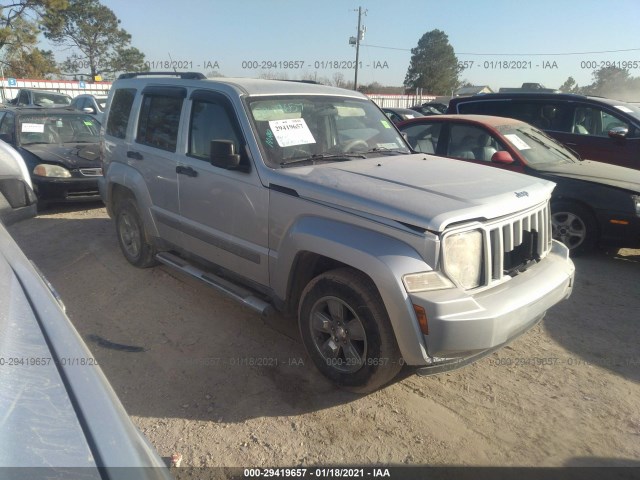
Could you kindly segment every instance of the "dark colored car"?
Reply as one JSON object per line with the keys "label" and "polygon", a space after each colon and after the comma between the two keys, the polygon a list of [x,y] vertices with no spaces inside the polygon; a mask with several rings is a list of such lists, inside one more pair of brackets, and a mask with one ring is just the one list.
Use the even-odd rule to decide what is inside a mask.
{"label": "dark colored car", "polygon": [[551,204],[553,237],[561,241],[575,253],[587,252],[597,245],[636,248],[640,245],[640,172],[631,169],[599,162],[582,160],[561,144],[534,127],[518,120],[508,118],[476,115],[442,115],[405,121],[398,126],[416,151],[444,156],[524,173],[556,182]]}
{"label": "dark colored car", "polygon": [[405,120],[416,118],[424,116],[423,114],[417,111],[411,109],[401,108],[385,108],[387,107],[381,109],[393,123],[397,124]]}
{"label": "dark colored car", "polygon": [[422,105],[417,105],[410,107],[410,111],[411,110],[421,113],[425,116],[434,115],[438,115],[443,113],[438,107],[434,105],[424,104]]}
{"label": "dark colored car", "polygon": [[450,101],[447,113],[489,115],[515,118],[535,126],[578,153],[582,158],[619,165],[640,170],[640,106],[611,99],[569,94],[521,93],[489,94],[455,98]]}
{"label": "dark colored car", "polygon": [[0,468],[3,478],[127,479],[146,480],[169,480],[171,476],[162,459],[132,422],[93,356],[65,313],[63,304],[51,286],[24,254],[6,230],[5,225],[34,216],[36,200],[18,154],[6,143],[0,141],[0,340],[0,419]]}
{"label": "dark colored car", "polygon": [[97,180],[102,174],[99,150],[99,122],[90,116],[73,109],[41,108],[0,108],[0,138],[14,147],[21,155],[32,178],[33,186],[41,206],[49,202],[62,202],[86,200],[99,200]]}
{"label": "dark colored car", "polygon": [[70,105],[72,100],[70,96],[65,94],[48,90],[21,88],[14,99],[10,100],[8,103],[12,105],[19,106],[57,107],[62,107]]}

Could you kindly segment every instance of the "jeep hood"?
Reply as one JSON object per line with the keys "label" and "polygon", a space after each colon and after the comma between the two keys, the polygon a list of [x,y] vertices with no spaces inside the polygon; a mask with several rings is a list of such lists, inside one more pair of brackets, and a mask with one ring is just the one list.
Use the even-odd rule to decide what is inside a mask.
{"label": "jeep hood", "polygon": [[640,192],[640,171],[620,166],[593,161],[586,160],[580,162],[548,166],[546,165],[536,166],[535,170],[538,172],[581,180],[617,187],[635,192]]}
{"label": "jeep hood", "polygon": [[356,212],[384,218],[428,230],[440,232],[448,225],[471,220],[487,220],[518,212],[548,200],[555,185],[549,181],[521,174],[456,160],[421,154],[362,159],[277,170],[277,177],[270,182],[294,190],[300,197]]}

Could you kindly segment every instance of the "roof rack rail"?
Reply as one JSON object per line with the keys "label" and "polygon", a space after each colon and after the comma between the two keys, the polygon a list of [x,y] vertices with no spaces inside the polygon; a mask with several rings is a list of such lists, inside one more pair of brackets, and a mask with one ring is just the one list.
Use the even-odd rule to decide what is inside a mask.
{"label": "roof rack rail", "polygon": [[206,79],[206,76],[199,72],[130,72],[119,75],[118,79],[128,79],[135,78],[139,76],[177,76],[183,79]]}

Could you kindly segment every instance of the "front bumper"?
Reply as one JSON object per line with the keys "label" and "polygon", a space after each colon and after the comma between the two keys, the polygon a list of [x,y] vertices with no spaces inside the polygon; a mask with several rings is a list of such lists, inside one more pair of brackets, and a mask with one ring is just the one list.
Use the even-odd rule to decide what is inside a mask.
{"label": "front bumper", "polygon": [[444,290],[410,295],[411,303],[424,307],[427,314],[429,334],[423,336],[428,356],[424,370],[433,369],[439,371],[465,365],[503,346],[532,327],[542,319],[547,310],[571,294],[575,270],[566,247],[554,240],[552,249],[544,259],[518,275],[495,287],[473,294],[455,289]]}
{"label": "front bumper", "polygon": [[57,202],[94,201],[100,200],[98,185],[98,177],[80,177],[62,178],[42,177],[33,175],[32,180],[34,185],[34,189],[39,199],[48,201]]}

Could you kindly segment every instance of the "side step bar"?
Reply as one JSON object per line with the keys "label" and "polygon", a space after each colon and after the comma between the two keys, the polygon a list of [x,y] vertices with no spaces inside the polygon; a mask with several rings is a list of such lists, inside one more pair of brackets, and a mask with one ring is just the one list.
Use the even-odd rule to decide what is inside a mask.
{"label": "side step bar", "polygon": [[212,273],[200,269],[177,256],[168,252],[161,252],[156,255],[156,259],[160,262],[184,273],[203,282],[262,315],[266,315],[272,307],[269,303],[255,296],[251,291],[229,281]]}

